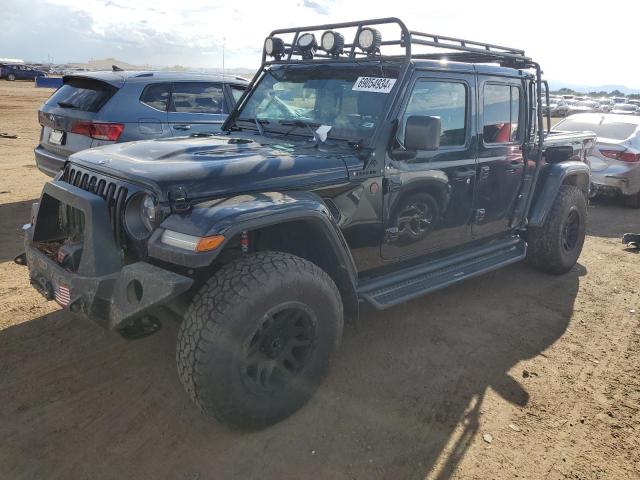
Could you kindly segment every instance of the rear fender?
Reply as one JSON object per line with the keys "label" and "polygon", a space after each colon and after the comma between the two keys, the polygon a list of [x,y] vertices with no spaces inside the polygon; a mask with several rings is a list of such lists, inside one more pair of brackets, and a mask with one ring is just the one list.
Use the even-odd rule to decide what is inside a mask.
{"label": "rear fender", "polygon": [[568,161],[564,162],[547,165],[543,174],[539,177],[538,184],[530,212],[529,217],[528,225],[534,227],[539,227],[543,225],[549,212],[562,185],[569,184],[577,186],[588,196],[590,184],[590,171],[588,165],[579,161]]}

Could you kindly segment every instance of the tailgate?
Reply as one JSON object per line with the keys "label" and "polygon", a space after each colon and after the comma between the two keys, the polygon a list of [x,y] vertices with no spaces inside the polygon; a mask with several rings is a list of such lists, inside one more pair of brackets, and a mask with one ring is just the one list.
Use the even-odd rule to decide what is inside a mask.
{"label": "tailgate", "polygon": [[73,133],[73,126],[80,121],[96,121],[103,106],[114,96],[118,89],[115,85],[98,79],[83,77],[68,76],[64,78],[63,84],[45,103],[39,112],[39,121],[42,126],[40,144],[44,149],[53,153],[67,157],[73,153],[92,147],[92,140],[89,136]]}

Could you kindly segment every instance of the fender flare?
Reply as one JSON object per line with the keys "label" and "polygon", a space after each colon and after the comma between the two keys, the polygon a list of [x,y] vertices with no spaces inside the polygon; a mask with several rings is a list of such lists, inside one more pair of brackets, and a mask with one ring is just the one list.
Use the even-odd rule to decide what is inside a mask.
{"label": "fender flare", "polygon": [[[242,195],[221,199],[206,201],[196,205],[188,214],[173,214],[166,218],[150,238],[148,245],[149,256],[168,262],[192,268],[197,268],[209,266],[232,238],[244,231],[249,231],[261,228],[298,220],[312,222],[323,232],[341,267],[349,277],[354,289],[357,283],[357,269],[345,239],[340,229],[320,197],[310,192],[266,192],[257,194]],[[222,245],[213,251],[204,253],[188,252],[161,243],[160,238],[165,229],[196,236],[224,235],[225,239]]]}
{"label": "fender flare", "polygon": [[551,164],[546,168],[546,172],[540,176],[534,199],[529,216],[528,226],[533,227],[541,227],[545,222],[547,215],[551,208],[560,189],[563,184],[570,184],[578,186],[587,196],[590,188],[590,171],[589,166],[582,162],[578,161],[567,161],[562,163]]}

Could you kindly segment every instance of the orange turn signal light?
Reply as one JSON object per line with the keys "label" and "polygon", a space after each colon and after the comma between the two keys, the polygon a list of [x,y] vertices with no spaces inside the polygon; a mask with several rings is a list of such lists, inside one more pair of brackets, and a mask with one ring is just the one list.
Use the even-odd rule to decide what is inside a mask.
{"label": "orange turn signal light", "polygon": [[221,245],[224,241],[224,235],[213,235],[215,236],[202,237],[198,242],[196,246],[196,252],[204,252],[213,250]]}

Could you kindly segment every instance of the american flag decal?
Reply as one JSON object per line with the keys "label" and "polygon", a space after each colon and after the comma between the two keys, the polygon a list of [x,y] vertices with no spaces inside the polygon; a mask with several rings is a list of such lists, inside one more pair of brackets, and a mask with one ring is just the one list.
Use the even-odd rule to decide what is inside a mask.
{"label": "american flag decal", "polygon": [[62,285],[58,285],[55,291],[55,299],[58,303],[64,307],[68,306],[70,302],[70,291],[68,286]]}

